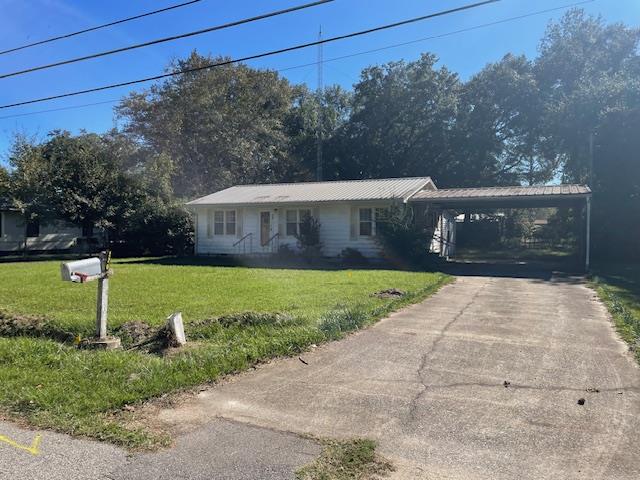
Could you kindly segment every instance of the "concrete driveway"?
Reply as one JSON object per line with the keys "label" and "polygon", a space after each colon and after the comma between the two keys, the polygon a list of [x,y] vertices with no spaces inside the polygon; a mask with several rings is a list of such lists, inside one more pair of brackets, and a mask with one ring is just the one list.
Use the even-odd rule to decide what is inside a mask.
{"label": "concrete driveway", "polygon": [[[640,371],[613,330],[604,308],[580,279],[506,275],[465,275],[430,298],[340,342],[330,343],[302,356],[307,365],[296,358],[275,361],[201,393],[177,409],[162,410],[158,417],[181,432],[174,450],[129,457],[115,447],[44,433],[39,457],[31,459],[0,444],[0,478],[102,479],[291,478],[296,467],[311,460],[320,450],[315,443],[294,434],[334,437],[363,436],[379,440],[380,452],[396,464],[396,479],[640,479]],[[15,431],[27,445],[33,436],[30,432]],[[94,469],[79,470],[85,463]]]}
{"label": "concrete driveway", "polygon": [[396,478],[455,479],[640,479],[640,371],[614,332],[604,307],[578,278],[550,278],[543,276],[530,278],[463,276],[422,303],[395,314],[375,326],[339,342],[331,343],[303,356],[307,366],[296,358],[274,362],[203,393],[180,409],[162,411],[161,418],[170,423],[200,425],[220,417],[276,430],[330,437],[365,436],[379,441],[380,451],[397,465]]}

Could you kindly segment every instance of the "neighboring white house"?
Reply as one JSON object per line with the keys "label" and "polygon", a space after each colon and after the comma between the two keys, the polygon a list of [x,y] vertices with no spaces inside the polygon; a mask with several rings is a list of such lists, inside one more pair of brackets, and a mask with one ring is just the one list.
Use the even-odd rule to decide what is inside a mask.
{"label": "neighboring white house", "polygon": [[12,208],[0,206],[0,254],[25,251],[62,251],[71,249],[78,246],[78,239],[93,235],[83,235],[82,228],[60,221],[55,221],[41,224],[37,222],[26,222],[20,212]]}
{"label": "neighboring white house", "polygon": [[[320,238],[323,256],[337,257],[347,248],[357,249],[362,255],[371,258],[381,257],[382,252],[376,240],[376,216],[380,210],[395,204],[405,204],[417,192],[437,189],[430,177],[388,179],[252,185],[235,186],[192,201],[187,204],[195,218],[195,253],[199,255],[275,253],[284,244],[295,250],[298,246],[296,235],[299,231],[301,219],[310,214],[320,222]],[[447,211],[431,212],[418,208],[416,213],[418,220],[430,224],[435,232],[431,250],[448,256],[453,253],[455,226],[454,216]]]}

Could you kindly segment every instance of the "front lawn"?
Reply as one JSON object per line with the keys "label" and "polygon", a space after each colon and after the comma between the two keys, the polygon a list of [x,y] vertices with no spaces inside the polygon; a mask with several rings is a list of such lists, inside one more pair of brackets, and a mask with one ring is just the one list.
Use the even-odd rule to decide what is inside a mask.
{"label": "front lawn", "polygon": [[[277,356],[295,354],[314,344],[339,338],[347,332],[369,324],[393,310],[424,298],[449,280],[444,274],[385,270],[301,270],[210,266],[204,263],[170,265],[171,261],[125,260],[114,262],[110,293],[109,329],[134,320],[161,326],[169,314],[178,310],[183,312],[188,337],[193,343],[169,357],[135,350],[103,352],[87,351],[49,339],[25,337],[0,338],[0,414],[25,420],[34,425],[107,440],[133,447],[148,446],[160,440],[146,431],[127,428],[115,420],[122,408],[164,394],[215,380],[222,375],[241,371],[258,362]],[[62,282],[59,277],[59,261],[0,263],[0,310],[5,319],[25,315],[43,316],[50,323],[82,336],[91,334],[94,324],[96,283],[81,285]],[[286,315],[228,322],[215,321],[216,317],[245,311],[281,312]],[[389,288],[404,290],[407,294],[399,299],[374,297],[370,294]]]}

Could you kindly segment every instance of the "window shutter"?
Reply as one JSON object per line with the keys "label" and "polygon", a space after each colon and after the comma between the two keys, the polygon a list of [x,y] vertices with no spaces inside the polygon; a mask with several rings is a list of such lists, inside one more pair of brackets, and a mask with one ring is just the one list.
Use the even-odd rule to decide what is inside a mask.
{"label": "window shutter", "polygon": [[350,240],[357,240],[358,235],[359,217],[359,208],[352,206],[350,210]]}
{"label": "window shutter", "polygon": [[244,209],[240,208],[236,210],[236,234],[237,238],[241,238],[243,235],[243,210]]}
{"label": "window shutter", "polygon": [[278,233],[281,238],[285,236],[286,230],[286,211],[284,208],[280,208],[277,213],[278,217]]}
{"label": "window shutter", "polygon": [[213,212],[210,208],[205,211],[207,219],[206,227],[207,237],[211,239],[213,232]]}

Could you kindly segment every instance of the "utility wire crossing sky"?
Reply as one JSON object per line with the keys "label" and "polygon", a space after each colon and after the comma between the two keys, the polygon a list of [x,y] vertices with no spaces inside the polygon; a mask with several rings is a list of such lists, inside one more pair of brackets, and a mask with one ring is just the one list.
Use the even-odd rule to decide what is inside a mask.
{"label": "utility wire crossing sky", "polygon": [[[413,60],[426,50],[436,54],[441,64],[458,73],[464,81],[489,62],[498,61],[506,52],[535,58],[538,44],[549,21],[557,21],[569,6],[580,6],[589,14],[602,15],[604,22],[620,21],[630,26],[640,26],[640,3],[636,0],[587,0],[559,5],[557,0],[541,0],[534,5],[524,0],[506,0],[456,13],[377,32],[352,38],[344,32],[365,32],[374,26],[392,25],[410,18],[422,17],[426,12],[464,7],[470,0],[436,0],[429,2],[414,0],[333,0],[326,4],[202,35],[196,35],[129,51],[128,47],[159,39],[171,38],[257,16],[259,6],[271,12],[299,7],[304,0],[271,0],[267,2],[167,1],[163,7],[158,0],[113,0],[106,9],[104,3],[73,0],[31,0],[27,2],[7,1],[0,19],[0,72],[16,75],[0,79],[0,106],[6,107],[6,115],[0,117],[0,163],[16,132],[42,138],[48,131],[61,128],[76,132],[82,130],[102,132],[116,125],[111,105],[119,101],[108,88],[103,94],[101,87],[121,84],[117,96],[130,94],[138,86],[122,76],[151,82],[149,72],[160,72],[173,59],[185,58],[196,48],[200,54],[231,58],[235,62],[243,61],[254,67],[279,71],[293,83],[307,83],[316,77],[317,63],[314,47],[320,25],[327,41],[325,49],[325,84],[337,84],[349,89],[365,66],[403,59]],[[89,90],[86,104],[69,104],[65,96],[48,100],[52,107],[39,110],[26,110],[19,105],[58,96],[56,90],[71,93]],[[31,71],[28,75],[23,71],[111,51],[119,51],[92,61],[77,60],[73,63]]]}

